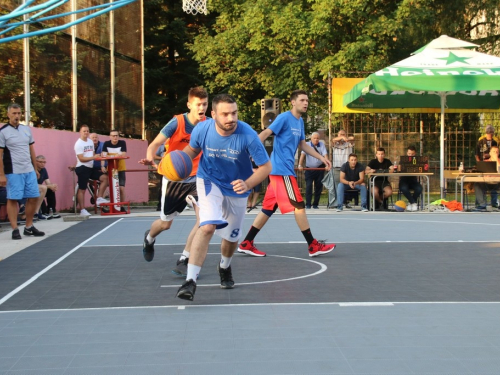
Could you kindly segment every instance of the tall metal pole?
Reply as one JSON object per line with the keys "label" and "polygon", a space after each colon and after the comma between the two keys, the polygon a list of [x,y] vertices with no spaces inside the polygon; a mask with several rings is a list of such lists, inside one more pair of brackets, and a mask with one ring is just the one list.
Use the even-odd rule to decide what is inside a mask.
{"label": "tall metal pole", "polygon": [[[78,122],[78,86],[77,82],[78,78],[77,73],[78,66],[77,61],[77,43],[76,39],[77,29],[76,25],[71,26],[71,58],[72,62],[71,81],[72,112],[72,127],[74,132],[78,131],[77,130]],[[71,9],[73,13],[71,16],[71,21],[74,22],[76,21],[76,14],[74,13],[77,9],[77,0],[71,0]]]}
{"label": "tall metal pole", "polygon": [[333,151],[331,139],[332,116],[332,82],[331,71],[330,73],[329,71],[327,81],[328,79],[328,140],[329,138],[328,146],[329,154],[332,161],[333,159]]}
{"label": "tall metal pole", "polygon": [[141,74],[141,78],[142,82],[141,89],[141,101],[142,123],[142,139],[144,140],[146,139],[145,120],[145,68],[144,45],[144,4],[142,0],[140,2],[141,11],[140,9],[141,17]]}
{"label": "tall metal pole", "polygon": [[110,71],[111,107],[110,109],[111,113],[111,124],[110,131],[115,129],[116,126],[115,121],[115,90],[116,86],[115,79],[115,45],[114,22],[114,11],[110,11],[109,28],[110,28],[109,32],[110,42]]}
{"label": "tall metal pole", "polygon": [[[31,115],[31,106],[30,93],[31,89],[30,80],[30,71],[29,38],[23,38],[23,62],[24,68],[23,72],[24,86],[24,101],[25,119],[25,123],[28,127],[30,125]],[[25,23],[23,26],[23,31],[25,34],[29,32],[29,25]],[[26,21],[29,19],[28,14],[23,15],[23,20]],[[26,4],[26,0],[22,1]]]}

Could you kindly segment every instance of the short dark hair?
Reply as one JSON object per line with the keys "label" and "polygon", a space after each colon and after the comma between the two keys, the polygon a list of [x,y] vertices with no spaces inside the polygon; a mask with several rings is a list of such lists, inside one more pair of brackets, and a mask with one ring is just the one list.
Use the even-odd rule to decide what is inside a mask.
{"label": "short dark hair", "polygon": [[116,129],[114,129],[110,131],[110,136],[112,133],[116,133],[114,132],[118,133],[119,136],[119,131]]}
{"label": "short dark hair", "polygon": [[12,108],[21,109],[21,106],[19,104],[15,103],[10,103],[7,108],[7,112],[8,111]]}
{"label": "short dark hair", "polygon": [[354,157],[358,158],[357,154],[353,153],[349,154],[349,157],[347,158]]}
{"label": "short dark hair", "polygon": [[90,127],[86,124],[82,124],[79,129],[80,130],[85,127],[89,128]]}
{"label": "short dark hair", "polygon": [[215,95],[212,101],[212,108],[214,111],[219,103],[228,103],[233,104],[231,103],[236,103],[236,99],[232,96],[228,94],[217,94],[219,95]]}
{"label": "short dark hair", "polygon": [[194,97],[201,99],[208,98],[208,92],[202,87],[194,87],[190,89],[188,93],[188,100],[189,100]]}
{"label": "short dark hair", "polygon": [[380,147],[375,150],[378,152],[384,152],[385,154],[385,149],[382,147]]}
{"label": "short dark hair", "polygon": [[416,151],[416,147],[412,145],[411,145],[406,149],[413,151],[417,152]]}
{"label": "short dark hair", "polygon": [[290,101],[296,100],[299,95],[308,95],[306,91],[302,90],[296,90],[291,93]]}

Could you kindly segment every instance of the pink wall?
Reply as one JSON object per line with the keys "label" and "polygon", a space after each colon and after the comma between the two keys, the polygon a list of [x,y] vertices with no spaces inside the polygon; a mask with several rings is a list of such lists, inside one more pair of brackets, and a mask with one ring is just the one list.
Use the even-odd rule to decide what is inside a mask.
{"label": "pink wall", "polygon": [[[31,128],[35,142],[34,146],[37,155],[43,154],[47,160],[46,166],[51,182],[58,183],[58,190],[56,194],[58,210],[65,210],[73,208],[73,196],[75,182],[73,182],[73,172],[68,171],[68,166],[74,166],[76,162],[76,156],[74,150],[74,144],[79,137],[79,133],[58,130],[38,128]],[[126,191],[126,199],[132,202],[148,202],[148,173],[144,172],[127,172]],[[126,160],[127,169],[142,169],[147,170],[147,168],[138,164],[138,160],[145,157],[148,145],[147,141],[131,139],[124,139],[127,144],[127,155],[131,158]],[[104,141],[109,140],[109,136],[99,135],[99,140]],[[86,197],[87,205],[90,206],[89,195],[87,191]]]}

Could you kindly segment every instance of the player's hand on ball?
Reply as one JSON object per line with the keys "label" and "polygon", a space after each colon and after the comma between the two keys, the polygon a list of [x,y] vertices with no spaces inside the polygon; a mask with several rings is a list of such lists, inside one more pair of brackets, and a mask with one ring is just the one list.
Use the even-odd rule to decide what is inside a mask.
{"label": "player's hand on ball", "polygon": [[242,194],[249,190],[247,185],[246,185],[245,181],[239,179],[232,182],[231,183],[233,186],[233,190],[238,194]]}
{"label": "player's hand on ball", "polygon": [[157,166],[154,162],[153,160],[146,159],[142,159],[138,161],[138,163],[143,165],[148,166],[150,165],[156,168],[157,168]]}

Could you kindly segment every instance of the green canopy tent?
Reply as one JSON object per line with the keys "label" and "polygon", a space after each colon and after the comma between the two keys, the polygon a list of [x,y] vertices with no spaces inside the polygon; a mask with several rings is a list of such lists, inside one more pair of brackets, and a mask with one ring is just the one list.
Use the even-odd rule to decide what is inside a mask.
{"label": "green canopy tent", "polygon": [[379,109],[398,108],[419,108],[418,112],[422,112],[421,108],[441,108],[440,163],[440,185],[442,197],[444,186],[444,113],[449,112],[485,112],[500,111],[500,58],[475,51],[478,45],[452,38],[443,35],[416,51],[408,58],[372,74],[352,88],[343,98],[343,103],[347,108],[375,112]]}

